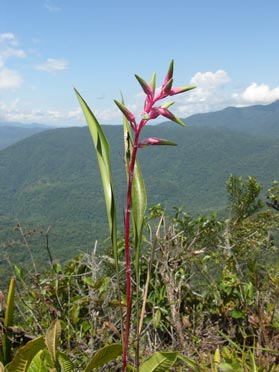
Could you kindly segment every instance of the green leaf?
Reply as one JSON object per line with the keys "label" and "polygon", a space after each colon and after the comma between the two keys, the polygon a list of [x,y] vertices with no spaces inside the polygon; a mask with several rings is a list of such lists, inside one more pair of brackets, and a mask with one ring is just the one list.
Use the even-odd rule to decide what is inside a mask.
{"label": "green leaf", "polygon": [[84,371],[85,372],[89,372],[93,370],[94,368],[98,368],[103,366],[111,361],[115,359],[122,354],[122,345],[120,344],[112,344],[104,347],[97,351]]}
{"label": "green leaf", "polygon": [[61,324],[58,318],[51,323],[51,324],[47,331],[45,339],[46,345],[49,352],[51,356],[52,361],[55,362],[56,360],[56,353],[58,344],[60,340],[61,334]]}
{"label": "green leaf", "polygon": [[[10,281],[10,284],[8,293],[7,302],[4,321],[4,325],[5,329],[13,325],[14,319],[14,305],[15,283],[15,279],[13,276]],[[8,331],[3,334],[2,341],[2,347],[3,359],[4,365],[11,361],[11,349],[12,345],[10,339],[10,332]]]}
{"label": "green leaf", "polygon": [[106,206],[107,214],[111,237],[112,242],[114,251],[114,255],[116,260],[116,265],[118,265],[117,239],[116,222],[116,206],[113,189],[112,182],[111,164],[110,157],[110,147],[101,127],[93,113],[87,104],[76,89],[74,89],[88,124],[96,152],[98,162],[100,170],[102,181],[103,187]]}
{"label": "green leaf", "polygon": [[161,318],[161,310],[159,309],[157,309],[152,320],[153,320],[153,324],[154,328],[158,328],[160,324]]}
{"label": "green leaf", "polygon": [[174,365],[176,361],[178,356],[178,352],[156,352],[150,357],[142,363],[140,367],[139,372],[167,372]]}
{"label": "green leaf", "polygon": [[222,362],[218,365],[219,370],[222,372],[236,372],[237,370],[236,371],[235,367],[228,363]]}
{"label": "green leaf", "polygon": [[48,372],[49,370],[45,363],[45,351],[47,350],[40,350],[33,359],[28,369],[28,372]]}
{"label": "green leaf", "polygon": [[30,364],[33,359],[39,351],[45,348],[45,341],[43,336],[42,336],[30,341],[16,352],[15,356],[11,362],[6,366],[6,372],[27,372]]}
{"label": "green leaf", "polygon": [[59,364],[62,367],[62,371],[65,372],[72,372],[74,371],[74,367],[72,362],[68,356],[65,353],[61,352],[57,352],[57,360]]}
{"label": "green leaf", "polygon": [[244,315],[243,311],[235,309],[232,311],[232,318],[237,319],[243,318],[244,316]]}
{"label": "green leaf", "polygon": [[79,319],[80,311],[80,305],[78,305],[74,303],[70,310],[70,319],[73,325],[77,324],[77,322],[78,322],[80,318]]}
{"label": "green leaf", "polygon": [[[139,268],[140,246],[141,246],[143,225],[147,202],[146,190],[143,178],[140,167],[136,159],[134,170],[133,180],[132,187],[132,210],[131,212],[133,223],[134,242],[136,255],[135,256],[135,267],[136,271],[137,281],[138,283]],[[131,129],[128,121],[124,115],[123,118],[124,142],[125,148],[125,152],[126,172],[128,177],[130,159],[133,147],[133,138],[131,133]]]}
{"label": "green leaf", "polygon": [[196,372],[202,372],[205,370],[198,365],[200,364],[198,364],[193,360],[180,354],[178,354],[178,359],[182,360],[184,362]]}

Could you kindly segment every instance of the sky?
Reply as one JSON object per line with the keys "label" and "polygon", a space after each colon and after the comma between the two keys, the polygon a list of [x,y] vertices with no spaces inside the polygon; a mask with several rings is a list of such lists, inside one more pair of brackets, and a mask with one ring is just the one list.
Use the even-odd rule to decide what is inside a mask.
{"label": "sky", "polygon": [[134,76],[136,73],[149,82],[154,71],[157,75],[157,86],[161,85],[171,60],[174,59],[174,86],[197,85],[196,89],[174,97],[175,104],[171,111],[182,119],[194,114],[220,110],[229,106],[243,107],[258,104],[268,104],[279,99],[279,50],[278,46],[279,30],[279,0],[237,0],[232,1],[222,0],[143,0],[139,1],[125,0],[0,0],[0,125],[5,122],[36,123],[59,126],[86,125],[72,87],[76,87],[88,104],[101,124],[122,124],[122,115],[113,100],[124,96],[126,106],[140,119],[145,95]]}

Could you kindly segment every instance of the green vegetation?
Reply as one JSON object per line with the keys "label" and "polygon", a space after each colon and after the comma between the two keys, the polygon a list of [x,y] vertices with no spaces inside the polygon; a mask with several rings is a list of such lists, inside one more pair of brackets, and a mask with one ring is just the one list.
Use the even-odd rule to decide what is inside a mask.
{"label": "green vegetation", "polygon": [[42,131],[49,129],[47,126],[39,125],[27,125],[29,126],[18,124],[10,124],[0,123],[0,150],[5,148],[17,142]]}
{"label": "green vegetation", "polygon": [[[149,288],[142,328],[141,357],[145,358],[154,352],[173,351],[180,354],[169,353],[176,362],[174,371],[240,371],[272,372],[278,370],[278,343],[279,321],[278,294],[279,282],[278,241],[279,214],[274,208],[267,210],[261,206],[259,195],[260,187],[254,179],[243,180],[232,175],[226,184],[229,195],[228,215],[222,220],[215,215],[192,217],[177,207],[172,215],[167,215],[160,205],[150,208],[145,221],[140,293],[143,297],[146,282],[144,278],[149,277]],[[45,345],[41,343],[41,335],[49,335],[52,323],[60,319],[61,331],[55,347],[73,367],[73,371],[83,371],[100,348],[119,343],[120,331],[116,280],[111,250],[98,255],[94,249],[91,254],[80,254],[62,266],[55,263],[46,272],[38,273],[33,268],[31,273],[16,266],[17,287],[16,298],[17,309],[14,322],[18,327],[9,327],[13,352],[33,335],[40,346],[41,363],[52,363]],[[120,358],[116,358],[95,371],[117,371],[121,364]],[[124,266],[123,241],[119,238],[120,269]],[[130,343],[135,347],[136,324],[132,323]],[[121,270],[121,293],[125,293],[124,274]],[[279,189],[274,185],[270,195],[275,196]],[[132,308],[132,319],[135,319],[136,308]],[[155,247],[154,256],[151,261],[151,253]],[[121,351],[111,355],[121,355]]]}
{"label": "green vegetation", "polygon": [[[13,260],[24,261],[22,250],[18,250],[13,242],[21,237],[16,237],[12,229],[20,222],[25,230],[46,231],[51,224],[49,241],[55,257],[63,262],[78,252],[89,252],[97,239],[99,248],[103,250],[103,240],[107,235],[106,214],[103,202],[102,189],[95,156],[92,152],[88,127],[51,130],[26,139],[0,152],[0,176],[1,180],[0,197],[0,231],[1,251],[11,253]],[[189,124],[186,130],[177,126],[166,123],[160,127],[160,135],[178,144],[177,148],[165,148],[165,152],[153,146],[138,154],[147,189],[149,206],[160,203],[169,210],[174,206],[183,206],[191,215],[210,214],[216,211],[223,214],[226,207],[227,198],[224,188],[224,183],[231,173],[244,177],[253,176],[262,184],[265,193],[273,180],[278,178],[278,160],[279,156],[278,137],[275,129],[271,138],[271,132],[265,131],[270,122],[257,116],[258,111],[263,111],[271,122],[279,121],[277,112],[278,102],[272,105],[252,108],[232,109],[219,112],[219,123],[223,122],[223,127],[213,129],[210,123],[217,113],[200,115],[189,118]],[[123,148],[123,135],[121,126],[105,126],[104,131],[111,145],[112,168],[117,205],[122,207],[124,199],[125,172],[123,168],[124,157]],[[235,128],[239,118],[243,117],[248,120],[247,110],[256,127],[262,128],[261,132],[241,133],[239,127]],[[33,254],[39,261],[45,239],[38,235]],[[146,127],[146,135],[151,137],[156,135],[157,127]],[[231,124],[230,130],[224,128],[229,119]],[[122,212],[119,212],[118,221],[123,220]],[[245,129],[244,119],[241,119],[241,128]],[[40,262],[46,262],[43,255]],[[4,274],[1,266],[0,277]],[[197,121],[203,126],[198,128]],[[205,128],[206,121],[210,122]]]}
{"label": "green vegetation", "polygon": [[[19,233],[20,241],[7,242],[12,249],[21,244],[21,253],[12,257],[5,244],[5,259],[10,265],[4,274],[12,276],[6,304],[4,294],[0,291],[0,301],[2,316],[0,334],[0,370],[17,372],[60,371],[155,371],[254,371],[271,372],[279,369],[278,333],[279,329],[278,292],[278,258],[279,194],[278,181],[269,186],[266,203],[260,199],[262,187],[254,177],[231,176],[226,183],[229,205],[219,205],[221,213],[201,214],[197,208],[192,216],[177,206],[171,216],[159,203],[150,208],[142,229],[142,220],[137,221],[138,193],[128,194],[127,199],[135,202],[126,206],[126,227],[131,207],[133,219],[134,244],[129,228],[125,228],[124,238],[117,234],[113,221],[116,216],[109,199],[106,187],[111,180],[107,160],[106,140],[100,138],[101,129],[99,127],[95,144],[105,189],[106,203],[112,243],[107,242],[107,249],[97,253],[97,243],[91,253],[80,254],[63,265],[57,264],[49,244],[51,226],[26,230],[18,221],[14,233]],[[29,195],[28,206],[33,202],[32,196],[49,196],[44,205],[46,211],[59,199],[67,207],[63,192],[64,182],[59,171],[52,171],[56,178],[44,177],[38,179],[35,170],[25,168],[31,181],[19,164],[15,161],[20,177],[13,190],[7,185],[18,177],[11,174],[7,184],[4,180],[2,223],[9,227],[13,209],[5,209],[12,199],[11,192],[16,196],[26,223],[34,223],[34,217],[41,219],[39,207],[32,216],[25,205],[20,205],[21,195]],[[129,165],[131,151],[145,145],[160,141],[147,131],[148,139],[133,145],[131,137],[124,156]],[[38,251],[32,248],[44,239],[45,253],[51,268],[43,272],[42,258],[38,261]],[[241,138],[237,133],[211,129],[206,132],[209,138],[222,132],[222,140],[225,136]],[[239,148],[233,141],[232,154],[238,149],[246,161],[252,156],[245,148]],[[267,137],[253,137],[245,143],[266,143]],[[275,139],[268,138],[269,150],[276,155]],[[261,156],[261,166],[268,159],[268,169],[272,172],[272,158]],[[58,160],[57,151],[66,154],[68,145],[52,149]],[[169,148],[166,158],[173,165],[177,162]],[[27,270],[17,263],[22,257],[28,265]],[[0,170],[6,168],[5,155],[0,160]],[[216,159],[214,153],[207,163],[210,168]],[[173,128],[169,136],[171,142],[163,140],[161,144],[172,144]],[[147,158],[145,172],[150,175],[150,163]],[[127,248],[135,258],[131,262],[127,256]],[[126,331],[124,336],[122,320],[126,318]],[[142,243],[140,253],[137,244],[140,236]],[[141,79],[140,83],[146,91],[147,83]],[[130,113],[120,107],[126,117],[131,117]],[[134,179],[142,183],[139,171]],[[166,174],[166,181],[172,181],[171,174]],[[127,283],[135,289],[128,293]],[[203,170],[203,178],[212,168]],[[170,88],[171,79],[162,89]],[[42,147],[39,152],[32,155],[40,158]],[[158,152],[152,151],[152,156],[154,161]],[[73,226],[79,219],[72,217]],[[157,181],[162,181],[162,175],[158,174]],[[180,140],[183,132],[176,132]],[[224,148],[222,154],[231,150]],[[9,152],[12,146],[1,154]],[[158,182],[155,189],[161,189]],[[202,197],[197,193],[199,203]]]}

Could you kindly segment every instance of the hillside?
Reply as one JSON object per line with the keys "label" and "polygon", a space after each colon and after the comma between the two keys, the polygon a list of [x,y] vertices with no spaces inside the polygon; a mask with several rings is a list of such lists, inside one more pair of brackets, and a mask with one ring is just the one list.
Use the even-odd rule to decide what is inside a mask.
{"label": "hillside", "polygon": [[[81,251],[89,251],[96,240],[102,241],[107,235],[106,216],[98,167],[88,127],[50,130],[25,139],[0,151],[0,177],[1,181],[0,196],[1,200],[0,211],[1,230],[0,237],[3,252],[7,249],[6,241],[15,239],[14,225],[19,222],[28,227],[46,230],[51,225],[50,243],[55,257],[65,259]],[[146,137],[155,136],[168,139],[177,143],[178,147],[149,147],[140,151],[140,159],[147,189],[149,206],[160,202],[170,210],[174,206],[183,206],[190,214],[207,213],[224,210],[227,202],[227,197],[224,184],[231,173],[245,177],[249,175],[257,177],[266,189],[274,180],[279,178],[278,161],[279,157],[278,136],[269,137],[253,133],[249,135],[237,130],[190,125],[185,128],[168,123],[163,125],[146,127],[144,133]],[[122,126],[105,126],[104,130],[111,144],[113,177],[116,191],[119,215],[119,229],[122,230],[122,213],[124,201],[125,183]],[[35,242],[34,253],[44,260],[44,238],[39,236]],[[27,250],[23,251],[16,242],[10,252],[22,260],[27,257]],[[217,114],[204,114],[203,119]],[[279,119],[273,116],[274,123]],[[247,109],[236,109],[241,112]]]}
{"label": "hillside", "polygon": [[236,131],[250,135],[259,135],[268,137],[279,136],[279,100],[267,105],[257,105],[239,108],[233,107],[229,107],[220,111],[203,114],[199,114],[189,117],[184,120],[189,126],[194,127],[222,128],[224,128]]}
{"label": "hillside", "polygon": [[26,125],[18,123],[14,124],[6,123],[0,123],[0,150],[5,148],[12,144],[17,142],[23,139],[28,137],[45,130],[46,130],[50,128],[47,126],[37,124],[30,125]]}

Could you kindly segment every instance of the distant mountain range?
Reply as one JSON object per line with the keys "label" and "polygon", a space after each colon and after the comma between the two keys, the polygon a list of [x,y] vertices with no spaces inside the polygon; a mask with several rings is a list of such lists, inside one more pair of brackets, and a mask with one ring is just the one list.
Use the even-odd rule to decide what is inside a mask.
{"label": "distant mountain range", "polygon": [[[144,128],[143,136],[150,137],[154,136],[164,138],[177,143],[178,147],[150,147],[142,150],[139,157],[147,189],[149,206],[160,203],[171,211],[173,206],[184,206],[185,210],[192,214],[224,211],[227,203],[227,197],[224,184],[231,174],[246,177],[254,175],[266,190],[274,179],[279,179],[279,101],[270,105],[241,108],[228,108],[218,112],[194,115],[186,119],[186,129],[170,122]],[[55,129],[41,131],[37,128],[36,134],[21,140],[0,151],[0,246],[3,252],[8,252],[5,242],[14,240],[13,226],[19,222],[31,228],[52,226],[50,243],[56,257],[63,259],[69,258],[80,251],[90,250],[96,239],[101,241],[108,233],[103,195],[97,162],[90,135],[87,127]],[[125,196],[125,182],[122,126],[106,125],[104,130],[111,144],[113,177],[119,213],[119,229],[122,230],[122,214]],[[21,249],[11,250],[18,260],[27,260],[27,252]],[[35,254],[43,260],[42,247],[45,243],[36,241]]]}
{"label": "distant mountain range", "polygon": [[32,135],[48,129],[50,129],[50,127],[45,125],[37,124],[30,124],[26,125],[19,123],[2,123],[4,122],[0,123],[0,150],[5,148],[12,144],[17,142],[25,138],[32,136]]}
{"label": "distant mountain range", "polygon": [[228,129],[251,135],[271,136],[271,137],[279,135],[279,100],[278,100],[268,105],[257,105],[240,108],[233,107],[229,107],[221,111],[194,115],[185,120],[190,127],[203,127],[219,129],[220,128]]}

